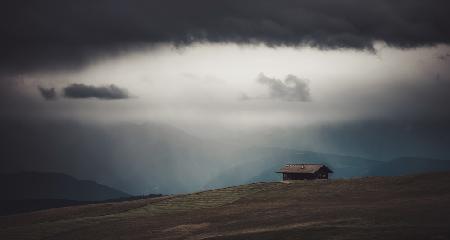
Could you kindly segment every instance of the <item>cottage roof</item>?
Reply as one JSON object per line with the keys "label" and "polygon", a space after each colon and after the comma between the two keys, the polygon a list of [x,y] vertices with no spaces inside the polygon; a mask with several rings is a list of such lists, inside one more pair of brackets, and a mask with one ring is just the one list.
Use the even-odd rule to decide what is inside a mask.
{"label": "cottage roof", "polygon": [[286,165],[277,172],[280,173],[311,173],[311,174],[316,172],[320,169],[324,167],[326,171],[330,172],[328,173],[332,173],[332,172],[329,168],[322,164],[288,164]]}

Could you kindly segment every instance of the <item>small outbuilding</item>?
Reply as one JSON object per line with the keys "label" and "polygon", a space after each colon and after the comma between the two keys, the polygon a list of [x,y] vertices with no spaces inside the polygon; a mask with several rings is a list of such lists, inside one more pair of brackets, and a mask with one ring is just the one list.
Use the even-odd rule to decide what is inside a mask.
{"label": "small outbuilding", "polygon": [[283,173],[283,181],[290,180],[302,180],[323,179],[328,179],[329,174],[334,172],[326,166],[322,164],[308,164],[287,164],[276,173]]}

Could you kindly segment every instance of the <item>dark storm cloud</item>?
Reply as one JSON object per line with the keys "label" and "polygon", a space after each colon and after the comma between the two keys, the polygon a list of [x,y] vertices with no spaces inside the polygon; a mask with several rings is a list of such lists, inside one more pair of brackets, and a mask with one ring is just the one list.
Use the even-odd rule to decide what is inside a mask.
{"label": "dark storm cloud", "polygon": [[450,53],[444,53],[446,54],[442,54],[438,56],[438,60],[439,59],[443,61],[449,60],[450,58]]}
{"label": "dark storm cloud", "polygon": [[95,86],[80,84],[71,84],[63,89],[65,98],[95,98],[107,100],[126,99],[130,97],[127,90],[116,86],[113,84],[106,86]]}
{"label": "dark storm cloud", "polygon": [[269,95],[268,98],[281,100],[286,101],[297,101],[306,102],[311,100],[310,92],[308,82],[293,75],[289,75],[282,81],[278,79],[274,78],[270,78],[261,73],[258,77],[257,82],[264,85],[268,87],[269,91]]}
{"label": "dark storm cloud", "polygon": [[46,88],[38,86],[38,89],[42,97],[46,100],[55,100],[57,98],[57,94],[55,88]]}
{"label": "dark storm cloud", "polygon": [[305,44],[320,48],[339,48],[372,49],[374,41],[381,40],[392,46],[404,48],[445,43],[450,43],[450,16],[448,12],[450,2],[446,0],[433,0],[429,1],[417,0],[347,0],[343,1],[321,0],[215,0],[155,0],[151,1],[133,0],[126,1],[110,0],[91,1],[87,0],[72,1],[66,0],[18,0],[3,2],[0,12],[1,55],[0,60],[3,70],[26,69],[45,66],[54,68],[79,66],[96,54],[115,53],[144,44],[167,42],[179,45],[206,41],[213,42],[264,43],[270,46],[288,45],[293,46]]}

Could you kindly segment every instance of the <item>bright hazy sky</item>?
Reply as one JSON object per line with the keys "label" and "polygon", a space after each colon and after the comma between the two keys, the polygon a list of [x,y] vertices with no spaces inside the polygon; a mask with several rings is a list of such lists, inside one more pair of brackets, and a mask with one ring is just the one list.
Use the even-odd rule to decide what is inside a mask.
{"label": "bright hazy sky", "polygon": [[[416,115],[422,112],[409,111],[404,104],[416,104],[415,96],[409,97],[408,94],[429,94],[427,88],[434,89],[441,84],[448,87],[449,71],[449,60],[441,57],[443,53],[450,52],[449,46],[426,47],[402,50],[388,47],[381,43],[377,43],[375,51],[331,50],[320,50],[308,47],[275,47],[228,44],[196,44],[192,46],[177,48],[171,45],[159,45],[105,59],[99,59],[81,70],[25,74],[20,76],[25,87],[20,88],[23,94],[38,101],[41,107],[54,115],[84,120],[89,119],[99,121],[131,121],[135,122],[160,121],[184,127],[206,126],[217,127],[248,127],[287,125],[291,124],[302,125],[311,123],[387,117],[392,114]],[[130,98],[117,100],[81,99],[71,99],[63,98],[62,89],[72,83],[99,86],[113,84],[128,91]],[[294,75],[308,86],[310,101],[292,100],[271,96],[270,86],[257,81],[261,74],[268,78],[283,81],[289,75]],[[37,86],[55,89],[59,96],[55,101],[48,101],[40,96]],[[399,107],[406,108],[399,112]]]}

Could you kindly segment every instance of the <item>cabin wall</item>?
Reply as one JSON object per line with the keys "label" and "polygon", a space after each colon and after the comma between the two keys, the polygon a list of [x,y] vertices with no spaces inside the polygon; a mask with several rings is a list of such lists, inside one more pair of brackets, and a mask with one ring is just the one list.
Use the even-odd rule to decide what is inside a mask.
{"label": "cabin wall", "polygon": [[328,172],[323,170],[320,170],[316,172],[315,175],[317,179],[328,179]]}
{"label": "cabin wall", "polygon": [[307,173],[283,173],[283,179],[284,181],[289,180],[304,180],[315,179],[318,177],[313,174]]}
{"label": "cabin wall", "polygon": [[321,169],[320,170],[316,172],[316,175],[318,179],[328,179],[328,171]]}
{"label": "cabin wall", "polygon": [[329,173],[332,173],[332,171],[328,168],[325,166],[321,166],[316,172],[312,173],[307,173],[300,171],[292,173],[285,172],[281,173],[283,174],[283,181],[290,180],[300,180],[319,179],[328,179],[329,177]]}
{"label": "cabin wall", "polygon": [[283,173],[283,181],[292,180],[303,180],[322,179],[328,179],[328,175],[329,176],[327,171],[319,171],[315,173]]}

